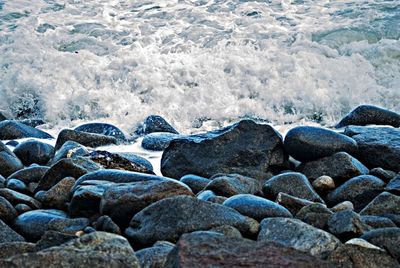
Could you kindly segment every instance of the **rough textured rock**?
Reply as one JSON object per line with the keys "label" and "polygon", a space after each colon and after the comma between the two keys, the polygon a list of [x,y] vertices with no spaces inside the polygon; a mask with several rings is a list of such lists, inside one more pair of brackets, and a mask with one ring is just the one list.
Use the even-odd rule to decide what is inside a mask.
{"label": "rough textured rock", "polygon": [[236,238],[243,238],[239,230],[234,227],[227,225],[221,225],[223,226],[214,227],[208,230],[209,231],[218,233],[222,234],[227,237]]}
{"label": "rough textured rock", "polygon": [[89,219],[85,218],[76,218],[72,219],[68,218],[55,218],[51,220],[50,220],[46,229],[73,235],[80,231],[84,231],[83,230],[90,225]]}
{"label": "rough textured rock", "polygon": [[400,127],[400,114],[396,113],[380,107],[369,105],[360,105],[344,117],[336,126],[336,128],[339,128],[350,125],[354,125],[363,126],[371,124],[376,125],[390,125],[396,127]]}
{"label": "rough textured rock", "polygon": [[292,214],[292,215],[296,215],[301,209],[302,208],[309,205],[314,204],[314,202],[304,199],[292,196],[281,192],[277,195],[276,202],[277,203],[288,209]]}
{"label": "rough textured rock", "polygon": [[22,193],[29,194],[30,192],[28,186],[23,182],[19,180],[15,179],[8,179],[6,183],[6,188]]}
{"label": "rough textured rock", "polygon": [[3,188],[5,189],[0,189],[0,196],[1,196],[8,200],[11,204],[16,205],[21,203],[29,206],[32,208],[37,209],[41,207],[41,203],[33,198],[29,196],[15,191],[10,189],[7,189]]}
{"label": "rough textured rock", "polygon": [[296,215],[296,218],[308,224],[320,229],[325,229],[327,223],[333,214],[333,212],[328,209],[325,205],[319,203],[315,203],[302,208]]}
{"label": "rough textured rock", "polygon": [[256,242],[251,240],[232,238],[228,238],[222,235],[211,232],[195,232],[195,233],[183,235],[177,244],[176,248],[172,250],[168,257],[165,267],[189,267],[193,268],[202,267],[300,267],[333,267],[328,263],[299,251],[289,248],[282,247],[272,243],[264,242]]}
{"label": "rough textured rock", "polygon": [[121,230],[118,225],[115,224],[112,219],[108,216],[102,215],[104,216],[99,217],[93,225],[94,228],[98,231],[103,231],[111,233],[113,233],[121,235]]}
{"label": "rough textured rock", "polygon": [[325,202],[321,198],[315,191],[312,187],[306,176],[300,173],[292,172],[288,172],[273,177],[267,181],[264,185],[262,189],[266,197],[273,199],[281,192],[300,198],[306,199],[312,201],[323,203]]}
{"label": "rough textured rock", "polygon": [[59,134],[56,142],[55,149],[58,150],[65,142],[70,141],[74,141],[82,145],[95,148],[96,147],[113,144],[117,144],[118,142],[116,138],[109,136],[84,132],[73,130],[67,129],[63,129]]}
{"label": "rough textured rock", "polygon": [[32,166],[17,171],[9,176],[7,179],[17,179],[23,182],[28,185],[29,184],[33,182],[39,182],[39,181],[49,169],[49,167],[43,166]]}
{"label": "rough textured rock", "polygon": [[346,136],[327,129],[309,126],[300,126],[292,129],[285,135],[284,146],[287,153],[294,158],[302,162],[316,160],[323,157],[329,156],[338,152],[344,152],[353,153],[357,151],[357,143],[352,139]]}
{"label": "rough textured rock", "polygon": [[144,149],[158,151],[162,151],[168,147],[171,141],[178,138],[183,137],[182,135],[165,132],[154,132],[156,133],[151,133],[146,135],[143,139],[141,145]]}
{"label": "rough textured rock", "polygon": [[297,219],[289,218],[266,218],[261,223],[261,229],[258,236],[258,241],[267,241],[276,243],[286,247],[291,247],[318,257],[322,258],[326,257],[342,243],[334,236],[324,231],[307,224]]}
{"label": "rough textured rock", "polygon": [[230,225],[237,228],[242,233],[246,235],[253,235],[257,233],[259,225],[256,221],[242,215],[233,209],[220,205],[211,203],[187,196],[179,196],[161,200],[147,207],[135,215],[130,222],[130,227],[126,229],[125,234],[135,243],[145,245],[150,245],[157,241],[166,240],[174,242],[184,233],[200,230],[207,230],[211,228],[223,225]]}
{"label": "rough textured rock", "polygon": [[392,171],[383,169],[381,168],[374,168],[370,170],[369,175],[372,175],[377,177],[381,179],[387,183],[388,182],[396,176],[396,173]]}
{"label": "rough textured rock", "polygon": [[121,236],[116,235],[103,232],[94,232],[70,241],[59,246],[49,248],[35,253],[31,253],[16,255],[8,259],[4,259],[0,260],[0,267],[31,267],[35,268],[44,267],[71,267],[82,268],[86,267],[113,268],[119,268],[123,267],[130,268],[139,268],[139,263],[134,253],[127,240]]}
{"label": "rough textured rock", "polygon": [[0,245],[0,259],[5,259],[13,256],[19,254],[34,252],[35,248],[35,244],[34,243],[24,242],[1,242]]}
{"label": "rough textured rock", "polygon": [[178,179],[187,174],[195,174],[205,177],[210,177],[215,174],[220,173],[236,173],[258,179],[264,179],[269,176],[269,171],[276,169],[280,169],[288,166],[288,159],[283,149],[282,138],[273,128],[268,125],[258,124],[250,120],[243,120],[235,124],[219,130],[203,134],[188,136],[184,138],[173,140],[163,154],[161,162],[161,171],[165,176]]}
{"label": "rough textured rock", "polygon": [[12,229],[6,224],[1,220],[0,221],[0,246],[2,243],[13,242],[24,242],[25,240],[24,238]]}
{"label": "rough textured rock", "polygon": [[187,186],[177,181],[167,180],[157,181],[156,179],[151,181],[142,181],[119,185],[115,185],[108,188],[104,193],[101,199],[100,208],[101,214],[108,215],[119,225],[124,227],[128,226],[129,222],[134,215],[141,210],[153,203],[168,197],[183,195],[193,196],[193,194]]}
{"label": "rough textured rock", "polygon": [[400,215],[400,197],[396,195],[387,192],[383,192],[371,201],[360,213],[360,215],[370,215],[387,217],[393,215]]}
{"label": "rough textured rock", "polygon": [[35,140],[28,140],[19,144],[14,150],[15,155],[20,159],[25,166],[28,166],[34,163],[41,165],[43,165],[50,161],[54,154],[54,148],[52,145],[42,142]]}
{"label": "rough textured rock", "polygon": [[382,228],[373,230],[367,232],[360,237],[361,238],[385,250],[399,261],[400,259],[400,228]]}
{"label": "rough textured rock", "polygon": [[385,190],[396,194],[399,195],[400,193],[400,174],[390,180],[388,184],[386,185]]}
{"label": "rough textured rock", "polygon": [[330,233],[341,239],[345,241],[351,238],[359,237],[360,236],[371,229],[368,225],[363,222],[358,214],[354,212],[349,210],[344,210],[346,211],[342,211],[334,213],[327,223],[328,228]]}
{"label": "rough textured rock", "polygon": [[39,241],[36,243],[35,248],[36,251],[44,250],[44,249],[60,245],[77,238],[77,236],[72,234],[68,234],[51,230],[50,231],[46,231]]}
{"label": "rough textured rock", "polygon": [[372,200],[383,191],[385,185],[383,181],[376,177],[369,175],[363,175],[352,178],[327,195],[326,200],[328,204],[333,205],[337,204],[344,201],[349,201],[353,203],[356,211],[359,211],[363,208]]}
{"label": "rough textured rock", "polygon": [[66,210],[68,206],[67,202],[70,200],[70,192],[75,182],[75,179],[71,177],[66,177],[59,182],[47,191],[40,191],[35,194],[35,198],[42,203],[44,207],[49,208],[53,208],[62,210]]}
{"label": "rough textured rock", "polygon": [[353,138],[357,142],[359,149],[357,156],[358,159],[368,167],[371,168],[379,167],[397,172],[400,172],[400,129],[385,127],[362,127],[350,126],[345,128],[345,134]]}
{"label": "rough textured rock", "polygon": [[23,168],[24,167],[22,163],[15,154],[8,149],[6,145],[0,141],[0,175],[7,177],[13,173]]}
{"label": "rough textured rock", "polygon": [[29,126],[18,122],[13,120],[6,120],[0,122],[0,140],[8,140],[17,139],[28,138],[33,137],[31,138],[48,139],[52,139],[53,137],[47,133],[38,129]]}
{"label": "rough textured rock", "polygon": [[139,261],[141,268],[158,268],[165,267],[165,263],[167,259],[168,255],[174,247],[174,244],[171,243],[166,241],[160,241],[155,243],[152,247],[146,248],[140,250],[135,252],[135,254]]}
{"label": "rough textured rock", "polygon": [[223,205],[234,209],[243,215],[250,217],[259,221],[265,218],[270,217],[292,217],[292,214],[285,208],[280,205],[273,202],[267,199],[248,194],[241,194],[230,197],[223,204]]}
{"label": "rough textured rock", "polygon": [[86,148],[86,147],[74,141],[66,141],[55,153],[54,157],[52,160],[52,164],[54,164],[60,160],[64,158],[75,158],[78,156],[83,156],[89,153],[89,152]]}
{"label": "rough textured rock", "polygon": [[205,188],[205,190],[212,190],[215,194],[228,197],[239,194],[254,194],[261,191],[261,184],[258,180],[248,177],[237,174],[216,174],[210,178],[210,181]]}
{"label": "rough textured rock", "polygon": [[158,115],[149,115],[145,120],[142,126],[141,126],[137,129],[136,134],[142,135],[143,134],[147,134],[155,132],[167,132],[177,134],[179,133],[162,117]]}
{"label": "rough textured rock", "polygon": [[370,227],[374,229],[390,227],[396,227],[396,225],[388,218],[379,216],[375,216],[363,215],[365,216],[361,216],[361,220],[366,224],[370,226]]}
{"label": "rough textured rock", "polygon": [[346,181],[351,178],[356,176],[368,174],[369,170],[360,162],[356,159],[350,155],[344,152],[339,152],[331,156],[325,157],[318,160],[313,161],[301,164],[298,169],[309,179],[313,180],[321,176],[325,175],[329,176],[334,179],[335,183],[339,184]]}
{"label": "rough textured rock", "polygon": [[125,140],[125,136],[121,130],[115,126],[111,124],[103,123],[86,123],[75,128],[74,130],[78,131],[83,132],[98,134],[115,137],[116,139],[121,140]]}
{"label": "rough textured rock", "polygon": [[15,209],[8,200],[3,197],[0,196],[0,220],[7,222],[10,222],[15,219],[18,215],[16,210]]}
{"label": "rough textured rock", "polygon": [[209,179],[199,176],[191,174],[189,174],[184,176],[179,180],[183,183],[189,186],[193,192],[194,193],[196,194],[204,189],[210,181]]}

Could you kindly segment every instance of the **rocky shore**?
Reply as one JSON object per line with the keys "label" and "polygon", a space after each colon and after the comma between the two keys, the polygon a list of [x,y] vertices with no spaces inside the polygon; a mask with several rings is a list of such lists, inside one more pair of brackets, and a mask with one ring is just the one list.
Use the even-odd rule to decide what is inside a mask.
{"label": "rocky shore", "polygon": [[58,133],[54,147],[39,139],[55,139],[51,135],[37,128],[40,120],[8,120],[0,114],[0,139],[9,141],[0,143],[0,267],[273,267],[400,267],[400,114],[378,107],[362,104],[341,120],[334,129],[306,126],[293,127],[284,137],[270,125],[244,120],[221,129],[193,135],[182,135],[161,116],[149,116],[137,130],[136,135],[142,137],[142,147],[149,150],[163,151],[160,165],[163,176],[156,175],[152,165],[147,159],[131,153],[116,153],[95,149],[99,146],[128,143],[123,132],[115,126],[103,123],[89,123],[73,129],[65,129]]}

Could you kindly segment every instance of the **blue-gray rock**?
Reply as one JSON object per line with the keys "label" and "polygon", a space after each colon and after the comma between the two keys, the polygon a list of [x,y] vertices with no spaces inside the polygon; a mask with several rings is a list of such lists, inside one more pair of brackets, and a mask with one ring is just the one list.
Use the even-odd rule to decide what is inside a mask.
{"label": "blue-gray rock", "polygon": [[390,125],[396,127],[400,127],[400,114],[380,107],[369,105],[360,105],[344,117],[336,126],[336,128],[339,128],[350,125],[357,125],[361,126],[370,125]]}
{"label": "blue-gray rock", "polygon": [[396,195],[387,192],[383,192],[374,198],[360,213],[360,215],[373,215],[378,216],[387,217],[391,218],[391,216],[396,215],[400,215],[400,197]]}
{"label": "blue-gray rock", "polygon": [[156,151],[162,151],[168,147],[171,141],[178,138],[183,137],[182,135],[172,133],[164,132],[156,132],[145,135],[142,141],[141,145],[144,149]]}
{"label": "blue-gray rock", "polygon": [[171,252],[175,245],[169,242],[165,241],[157,241],[152,247],[146,248],[140,250],[135,252],[135,254],[139,261],[142,268],[163,267],[165,267],[165,263],[167,259],[169,253]]}
{"label": "blue-gray rock", "polygon": [[396,176],[396,173],[393,171],[387,170],[380,168],[374,168],[370,170],[369,175],[372,175],[377,177],[381,179],[387,183]]}
{"label": "blue-gray rock", "polygon": [[292,217],[292,214],[285,208],[278,204],[271,201],[267,199],[252,195],[248,194],[240,194],[231,197],[224,201],[223,205],[232,208],[236,210],[243,215],[250,217],[258,221],[268,217]]}
{"label": "blue-gray rock", "polygon": [[20,142],[13,140],[9,140],[11,141],[8,141],[5,145],[11,146],[12,147],[16,147],[19,143]]}
{"label": "blue-gray rock", "polygon": [[397,172],[400,172],[400,129],[385,127],[362,127],[350,126],[345,128],[345,134],[353,138],[358,143],[358,151],[357,158],[368,167],[371,168],[379,167]]}
{"label": "blue-gray rock", "polygon": [[94,148],[107,145],[114,144],[118,144],[118,142],[116,138],[115,137],[98,134],[96,134],[67,129],[63,129],[59,134],[57,138],[55,146],[55,150],[56,150],[60,149],[63,144],[68,141],[74,141],[82,145]]}
{"label": "blue-gray rock", "polygon": [[93,223],[93,227],[97,230],[95,231],[102,231],[121,235],[121,230],[119,226],[115,223],[113,221],[109,216],[105,215],[104,215],[100,217]]}
{"label": "blue-gray rock", "polygon": [[384,182],[378,178],[370,175],[360,175],[349,180],[337,188],[327,195],[326,200],[328,204],[332,206],[344,201],[349,201],[353,203],[355,211],[359,211],[362,209],[377,196],[384,190]]}
{"label": "blue-gray rock", "polygon": [[40,180],[49,169],[49,167],[45,166],[32,166],[17,171],[10,175],[7,179],[8,180],[12,179],[16,179],[21,181],[28,185],[29,184],[33,182],[36,183],[40,181]]}
{"label": "blue-gray rock", "polygon": [[17,212],[10,202],[6,199],[5,198],[0,196],[0,220],[4,221],[5,222],[11,222],[18,216]]}
{"label": "blue-gray rock", "polygon": [[67,210],[68,206],[67,202],[68,203],[70,199],[70,192],[75,183],[75,179],[71,177],[66,177],[60,181],[52,187],[47,191],[40,191],[36,193],[34,197],[43,204],[43,207],[63,210]]}
{"label": "blue-gray rock", "polygon": [[41,203],[33,198],[27,195],[17,192],[13,190],[4,188],[5,189],[0,189],[0,196],[1,196],[7,199],[11,204],[16,205],[21,203],[29,206],[32,208],[37,209],[41,208]]}
{"label": "blue-gray rock", "polygon": [[184,176],[179,180],[183,183],[189,186],[193,192],[194,193],[196,194],[204,189],[210,181],[209,179],[199,176],[191,174],[189,174]]}
{"label": "blue-gray rock", "polygon": [[42,119],[24,119],[20,120],[15,120],[18,122],[34,128],[38,126],[46,124],[46,122]]}
{"label": "blue-gray rock", "polygon": [[210,178],[210,182],[207,185],[204,190],[211,190],[217,195],[228,197],[239,194],[253,194],[261,192],[261,182],[255,179],[237,174],[216,174]]}
{"label": "blue-gray rock", "polygon": [[292,214],[293,215],[295,215],[304,207],[314,204],[315,203],[306,199],[300,198],[281,192],[280,192],[277,196],[275,200],[276,203],[281,205],[289,210]]}
{"label": "blue-gray rock", "polygon": [[251,120],[242,120],[236,124],[214,131],[173,140],[170,144],[164,151],[161,162],[161,171],[165,176],[178,179],[187,174],[194,174],[205,177],[210,177],[218,173],[223,173],[230,174],[235,173],[258,179],[264,179],[269,176],[270,171],[282,169],[288,167],[288,157],[284,151],[281,135],[270,126],[265,124],[258,124]]}
{"label": "blue-gray rock", "polygon": [[28,186],[23,182],[19,180],[15,179],[8,179],[6,183],[6,188],[22,193],[26,194],[30,194],[30,192]]}
{"label": "blue-gray rock", "polygon": [[29,138],[50,139],[54,138],[51,135],[43,131],[18,122],[13,120],[6,120],[0,122],[0,140],[7,140],[16,139]]}
{"label": "blue-gray rock", "polygon": [[357,152],[357,143],[352,139],[346,136],[327,129],[317,127],[305,126],[300,126],[292,129],[285,135],[284,146],[287,153],[294,158],[300,161],[311,161],[334,154],[338,152],[347,152],[351,154]]}
{"label": "blue-gray rock", "polygon": [[140,135],[147,134],[155,132],[167,132],[177,134],[179,134],[164,118],[158,115],[149,115],[145,120],[143,124],[136,130],[136,134]]}
{"label": "blue-gray rock", "polygon": [[315,203],[304,207],[299,210],[295,217],[308,224],[320,229],[326,229],[326,224],[333,214],[333,212],[324,205],[319,203]]}
{"label": "blue-gray rock", "polygon": [[386,185],[385,190],[396,194],[400,194],[400,174],[390,180],[388,184]]}
{"label": "blue-gray rock", "polygon": [[111,124],[105,123],[86,123],[75,128],[74,130],[82,132],[85,132],[110,136],[114,137],[119,140],[125,140],[125,136],[123,132],[118,128],[115,126]]}
{"label": "blue-gray rock", "polygon": [[25,240],[21,235],[16,232],[6,224],[0,219],[0,246],[2,243],[17,242],[24,242]]}
{"label": "blue-gray rock", "polygon": [[74,141],[67,141],[56,151],[53,159],[52,160],[52,164],[54,164],[60,160],[64,158],[75,158],[79,156],[83,156],[89,153],[89,152],[86,148],[86,147]]}
{"label": "blue-gray rock", "polygon": [[19,254],[29,253],[35,251],[35,245],[34,243],[24,242],[20,242],[14,241],[16,242],[7,242],[1,243],[0,241],[0,259],[5,259],[13,256]]}
{"label": "blue-gray rock", "polygon": [[5,145],[0,140],[0,175],[7,177],[13,173],[23,168],[24,167],[22,163],[18,157]]}
{"label": "blue-gray rock", "polygon": [[226,197],[216,195],[213,191],[209,190],[206,190],[199,192],[196,197],[198,198],[197,199],[210,202],[219,204],[223,204],[223,202],[228,198]]}
{"label": "blue-gray rock", "polygon": [[330,233],[341,239],[342,241],[346,241],[352,238],[355,238],[360,236],[371,229],[371,227],[363,222],[358,214],[353,211],[349,210],[343,210],[345,211],[340,211],[333,214],[327,223],[328,228]]}
{"label": "blue-gray rock", "polygon": [[381,228],[379,229],[375,229],[368,232],[367,232],[360,237],[361,238],[381,248],[385,249],[388,253],[394,257],[399,261],[400,259],[400,228]]}
{"label": "blue-gray rock", "polygon": [[51,230],[68,234],[75,234],[80,231],[82,231],[87,227],[91,224],[90,223],[89,219],[85,218],[72,218],[74,219],[68,218],[53,218],[48,224],[48,230]]}
{"label": "blue-gray rock", "polygon": [[31,211],[32,211],[32,208],[29,206],[25,204],[21,203],[20,203],[16,205],[15,204],[15,208],[18,214],[19,215],[20,215],[26,212]]}
{"label": "blue-gray rock", "polygon": [[19,144],[13,151],[26,167],[34,163],[41,165],[43,165],[47,163],[51,160],[54,155],[54,147],[51,145],[40,141],[34,140],[28,140]]}
{"label": "blue-gray rock", "polygon": [[150,161],[149,161],[145,158],[138,155],[134,153],[126,152],[117,152],[115,153],[127,159],[132,162],[139,164],[146,167],[149,170],[154,171],[153,167]]}
{"label": "blue-gray rock", "polygon": [[262,189],[263,192],[266,197],[271,199],[275,199],[280,192],[288,194],[297,197],[305,199],[315,202],[325,203],[322,199],[315,191],[312,187],[306,176],[300,173],[294,172],[288,172],[273,177],[265,182]]}
{"label": "blue-gray rock", "polygon": [[361,217],[360,217],[363,222],[368,225],[373,229],[383,228],[392,227],[396,227],[395,223],[391,220],[388,218],[379,216],[361,215]]}

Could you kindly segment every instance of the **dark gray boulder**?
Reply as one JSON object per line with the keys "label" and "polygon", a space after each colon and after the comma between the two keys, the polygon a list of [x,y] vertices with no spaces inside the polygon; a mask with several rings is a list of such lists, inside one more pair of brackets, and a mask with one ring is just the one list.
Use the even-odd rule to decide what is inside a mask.
{"label": "dark gray boulder", "polygon": [[74,130],[78,131],[83,132],[98,134],[115,137],[116,139],[121,140],[125,140],[125,136],[123,132],[117,127],[111,124],[105,123],[86,123],[75,128]]}
{"label": "dark gray boulder", "polygon": [[0,175],[7,177],[13,173],[23,168],[24,167],[22,163],[18,157],[10,150],[8,148],[5,144],[0,141]]}
{"label": "dark gray boulder", "polygon": [[204,189],[205,190],[211,190],[217,195],[228,197],[239,194],[254,194],[261,191],[261,184],[258,180],[248,177],[237,174],[216,174],[210,178],[210,181]]}
{"label": "dark gray boulder", "polygon": [[363,126],[371,124],[376,125],[390,125],[396,127],[400,127],[400,114],[394,112],[383,108],[371,105],[360,105],[344,117],[336,126],[336,128],[339,128],[350,125],[354,125]]}
{"label": "dark gray boulder", "polygon": [[328,221],[327,224],[329,232],[339,238],[343,241],[346,241],[352,238],[358,237],[371,229],[369,225],[368,225],[363,222],[358,214],[349,210],[345,210],[334,213]]}
{"label": "dark gray boulder", "polygon": [[387,192],[383,192],[377,196],[365,207],[363,209],[360,213],[360,215],[372,215],[376,216],[389,217],[389,218],[393,215],[400,215],[400,197],[396,195]]}
{"label": "dark gray boulder", "polygon": [[355,153],[357,150],[357,143],[352,139],[345,135],[334,132],[334,131],[322,128],[309,126],[300,126],[292,129],[285,135],[284,146],[287,153],[294,158],[302,162],[316,160],[323,157],[329,156],[335,153],[340,152]]}
{"label": "dark gray boulder", "polygon": [[0,259],[5,259],[14,256],[14,255],[27,253],[36,251],[35,250],[35,245],[34,243],[24,242],[0,242]]}
{"label": "dark gray boulder", "polygon": [[396,194],[399,195],[400,193],[400,174],[389,181],[385,188],[385,190]]}
{"label": "dark gray boulder", "polygon": [[36,183],[40,181],[40,180],[49,169],[49,167],[45,166],[32,166],[17,171],[10,175],[7,179],[17,179],[23,182],[28,185],[33,182]]}
{"label": "dark gray boulder", "polygon": [[141,126],[136,130],[136,134],[140,135],[147,134],[155,132],[167,132],[177,134],[179,134],[164,118],[158,115],[149,115],[145,120]]}
{"label": "dark gray boulder", "polygon": [[203,134],[193,135],[171,141],[170,145],[164,151],[161,162],[161,171],[165,176],[178,179],[187,174],[195,174],[205,177],[210,177],[215,174],[220,173],[236,173],[258,179],[264,179],[269,176],[270,171],[282,169],[288,167],[288,157],[284,151],[281,135],[270,126],[265,124],[258,124],[251,120],[243,120],[225,128]]}
{"label": "dark gray boulder", "polygon": [[74,234],[70,234],[59,232],[53,230],[49,230],[44,233],[40,240],[36,243],[35,248],[36,251],[44,250],[44,249],[56,246],[59,246],[65,243],[74,239],[79,238]]}
{"label": "dark gray boulder", "polygon": [[26,167],[34,163],[41,165],[44,165],[52,159],[54,154],[54,147],[51,145],[40,141],[34,140],[28,140],[21,143],[14,149],[14,153],[22,162]]}
{"label": "dark gray boulder", "polygon": [[189,186],[193,192],[194,193],[196,194],[204,189],[210,181],[211,180],[200,176],[189,174],[184,176],[179,180],[183,183]]}
{"label": "dark gray boulder", "polygon": [[11,222],[18,216],[17,212],[10,202],[6,199],[5,198],[0,196],[0,220],[7,222]]}
{"label": "dark gray boulder", "polygon": [[68,203],[70,199],[70,192],[75,182],[75,179],[71,177],[66,177],[63,179],[47,191],[40,191],[36,193],[34,197],[43,204],[43,207],[48,208],[53,208],[63,210],[67,210],[68,206],[67,202]]}
{"label": "dark gray boulder", "polygon": [[97,230],[95,231],[104,231],[109,233],[113,233],[121,235],[121,233],[122,233],[120,228],[109,216],[105,215],[104,215],[100,217],[93,223],[93,227]]}
{"label": "dark gray boulder", "polygon": [[7,140],[27,138],[50,139],[54,138],[53,137],[47,133],[38,129],[29,126],[18,122],[13,120],[5,120],[0,122],[0,140]]}
{"label": "dark gray boulder", "polygon": [[360,238],[361,238],[381,248],[386,250],[388,253],[399,261],[400,259],[400,228],[381,228],[379,229],[372,230],[363,234]]}
{"label": "dark gray boulder", "polygon": [[84,132],[73,130],[68,129],[64,129],[59,133],[55,146],[55,150],[56,150],[60,149],[63,144],[68,141],[74,141],[82,145],[94,148],[97,147],[113,144],[117,144],[118,142],[116,138],[114,137],[98,134],[96,134]]}
{"label": "dark gray boulder", "polygon": [[30,191],[27,185],[23,182],[19,180],[15,179],[8,179],[6,183],[6,188],[22,193],[26,194],[30,194]]}
{"label": "dark gray boulder", "polygon": [[82,231],[87,227],[88,227],[90,223],[89,219],[85,218],[55,218],[51,220],[50,220],[48,224],[47,229],[50,230],[73,235],[77,233],[78,232]]}
{"label": "dark gray boulder", "polygon": [[5,223],[0,219],[0,246],[2,243],[15,242],[24,242],[25,240],[23,237],[12,229]]}
{"label": "dark gray boulder", "polygon": [[393,221],[388,218],[379,216],[367,215],[361,215],[361,217],[360,217],[363,222],[368,225],[373,229],[383,228],[392,227],[396,227],[396,226],[393,222]]}
{"label": "dark gray boulder", "polygon": [[13,190],[4,188],[5,189],[0,189],[0,196],[1,196],[8,200],[11,204],[16,205],[21,203],[29,206],[32,208],[37,209],[41,207],[41,203],[35,199],[30,196],[17,192]]}
{"label": "dark gray boulder", "polygon": [[165,132],[156,132],[145,135],[142,141],[141,145],[144,149],[156,151],[162,151],[168,147],[171,141],[178,138],[183,137],[182,135]]}
{"label": "dark gray boulder", "polygon": [[86,148],[86,147],[74,141],[66,141],[55,153],[54,158],[53,158],[51,163],[54,164],[60,160],[64,158],[75,158],[78,156],[83,156],[89,153],[89,152]]}
{"label": "dark gray boulder", "polygon": [[314,204],[315,203],[306,199],[300,198],[281,192],[277,195],[275,202],[281,205],[289,210],[292,214],[292,215],[296,215],[302,208],[312,204]]}
{"label": "dark gray boulder", "polygon": [[139,261],[141,268],[158,268],[165,267],[165,263],[167,259],[169,253],[171,252],[175,245],[169,242],[165,241],[160,241],[155,243],[152,247],[146,248],[140,250],[135,252],[135,254]]}
{"label": "dark gray boulder", "polygon": [[327,223],[333,214],[334,213],[325,206],[325,205],[319,203],[315,203],[301,208],[300,211],[296,214],[296,218],[308,224],[320,229],[326,229],[326,227]]}
{"label": "dark gray boulder", "polygon": [[396,173],[393,171],[387,170],[380,168],[374,168],[370,170],[369,175],[372,175],[378,177],[387,183],[388,182],[396,176]]}

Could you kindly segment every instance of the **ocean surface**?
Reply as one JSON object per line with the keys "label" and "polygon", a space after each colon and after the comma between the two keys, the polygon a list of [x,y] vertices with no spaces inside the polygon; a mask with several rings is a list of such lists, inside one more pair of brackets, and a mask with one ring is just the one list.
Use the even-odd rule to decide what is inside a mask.
{"label": "ocean surface", "polygon": [[127,132],[133,131],[138,123],[151,114],[162,114],[181,131],[197,128],[210,121],[216,125],[246,117],[258,119],[277,125],[312,122],[329,126],[359,104],[370,103],[400,112],[400,1],[364,0],[254,0],[162,0],[134,1],[112,0],[0,0],[0,111],[21,118],[42,118],[49,122],[48,127],[72,126],[81,122],[98,121],[113,123]]}

